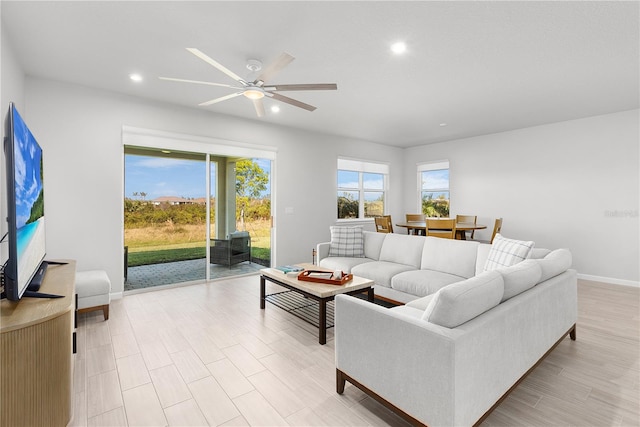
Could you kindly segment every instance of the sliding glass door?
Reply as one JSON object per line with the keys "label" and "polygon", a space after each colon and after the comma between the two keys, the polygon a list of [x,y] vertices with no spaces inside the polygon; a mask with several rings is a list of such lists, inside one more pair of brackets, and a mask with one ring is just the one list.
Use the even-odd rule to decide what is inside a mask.
{"label": "sliding glass door", "polygon": [[[233,275],[250,273],[270,264],[271,254],[271,159],[234,157],[182,152],[162,149],[125,146],[124,152],[125,178],[124,199],[125,291],[184,282],[208,280]],[[231,253],[231,239],[242,235],[247,236],[246,254]],[[230,247],[225,254],[223,247]]]}
{"label": "sliding glass door", "polygon": [[205,154],[183,153],[127,147],[125,153],[124,233],[126,272],[125,290],[205,279],[206,273],[206,230],[207,221],[206,176],[207,166]]}

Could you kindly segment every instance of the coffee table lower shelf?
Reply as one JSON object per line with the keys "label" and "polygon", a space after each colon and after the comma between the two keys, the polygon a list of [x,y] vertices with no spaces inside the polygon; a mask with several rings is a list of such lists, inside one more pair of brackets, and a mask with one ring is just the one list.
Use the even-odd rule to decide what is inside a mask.
{"label": "coffee table lower shelf", "polygon": [[[366,293],[368,302],[373,302],[374,298],[373,286],[374,281],[354,276],[351,282],[341,286],[327,285],[307,282],[288,277],[278,270],[267,268],[261,270],[260,281],[260,309],[265,310],[266,301],[294,315],[318,328],[318,342],[322,345],[326,344],[326,329],[334,326],[334,299],[337,294],[352,295]],[[286,291],[277,291],[270,294],[266,293],[266,281],[271,282],[286,289]],[[301,264],[304,268],[308,268],[305,264]]]}
{"label": "coffee table lower shelf", "polygon": [[[270,303],[312,325],[319,328],[320,327],[319,310],[319,302],[305,296],[296,291],[290,290],[265,295],[265,301]],[[334,302],[329,300],[326,304],[326,330],[334,326]]]}

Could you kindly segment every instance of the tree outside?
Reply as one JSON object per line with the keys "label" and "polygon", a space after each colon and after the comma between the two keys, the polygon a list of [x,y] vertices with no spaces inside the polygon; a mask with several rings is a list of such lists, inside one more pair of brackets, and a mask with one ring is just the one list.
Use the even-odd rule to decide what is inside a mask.
{"label": "tree outside", "polygon": [[359,206],[359,201],[356,195],[354,198],[354,193],[357,195],[357,192],[343,192],[338,196],[337,210],[338,208],[338,219],[349,219],[358,218]]}
{"label": "tree outside", "polygon": [[449,201],[444,194],[440,194],[437,198],[433,198],[433,194],[423,195],[422,202],[422,212],[428,217],[438,217],[449,218]]}
{"label": "tree outside", "polygon": [[[245,211],[253,200],[259,199],[262,193],[266,191],[269,180],[269,176],[265,172],[254,160],[241,160],[236,163],[236,194],[237,218],[241,225],[241,230],[245,232]],[[270,208],[269,213],[267,217],[270,217]]]}

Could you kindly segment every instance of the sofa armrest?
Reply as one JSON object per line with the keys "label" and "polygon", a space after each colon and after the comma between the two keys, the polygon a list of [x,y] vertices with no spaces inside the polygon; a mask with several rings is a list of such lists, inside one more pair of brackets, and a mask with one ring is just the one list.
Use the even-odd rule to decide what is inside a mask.
{"label": "sofa armrest", "polygon": [[318,244],[317,243],[316,254],[317,256],[316,263],[318,266],[322,259],[327,258],[329,255],[330,246],[331,242],[323,242]]}
{"label": "sofa armrest", "polygon": [[336,368],[351,377],[394,405],[428,425],[449,425],[454,418],[454,385],[455,339],[462,333],[454,329],[448,329],[347,295],[338,295],[335,299],[335,342]]}

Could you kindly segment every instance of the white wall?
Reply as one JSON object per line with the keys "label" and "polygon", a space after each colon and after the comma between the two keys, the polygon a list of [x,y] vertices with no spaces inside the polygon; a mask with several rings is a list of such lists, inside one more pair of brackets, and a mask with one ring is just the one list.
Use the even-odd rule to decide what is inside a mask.
{"label": "white wall", "polygon": [[[1,37],[0,44],[0,122],[3,138],[5,131],[5,121],[8,111],[9,102],[14,102],[19,112],[25,117],[24,92],[24,74],[20,65],[17,60],[9,39],[3,26],[0,30]],[[0,237],[5,235],[7,231],[6,212],[7,212],[6,197],[0,197],[0,219]],[[0,148],[0,191],[0,195],[5,194],[6,184],[6,180],[4,152],[3,148]],[[6,243],[0,244],[0,262],[4,262],[8,256],[6,253]]]}
{"label": "white wall", "polygon": [[17,60],[4,26],[1,29],[0,52],[1,52],[0,75],[0,94],[1,104],[0,104],[3,122],[8,109],[9,102],[14,102],[22,115],[24,108],[24,75],[21,67]]}
{"label": "white wall", "polygon": [[556,248],[565,246],[573,252],[573,265],[584,278],[606,278],[613,282],[638,285],[639,276],[639,140],[639,110],[612,114],[412,148],[405,151],[404,206],[407,211],[416,210],[417,192],[416,163],[447,159],[450,163],[451,214],[477,214],[479,223],[490,225],[486,231],[475,233],[482,238],[489,238],[494,219],[504,217],[502,234],[512,238],[535,241],[537,247]]}
{"label": "white wall", "polygon": [[[121,130],[124,125],[277,147],[275,216],[277,249],[274,260],[279,264],[311,260],[311,252],[317,242],[329,240],[329,227],[336,221],[336,160],[338,155],[389,162],[392,176],[402,174],[402,149],[362,141],[311,133],[209,113],[202,109],[178,107],[83,87],[34,78],[27,78],[25,91],[29,114],[25,119],[44,150],[46,183],[45,200],[47,219],[47,248],[50,258],[70,258],[78,260],[78,270],[98,268],[107,270],[115,292],[123,290],[123,239],[122,235],[123,157]],[[400,179],[391,182],[389,205],[401,210],[402,184]],[[293,208],[293,214],[283,214],[287,207]]]}

